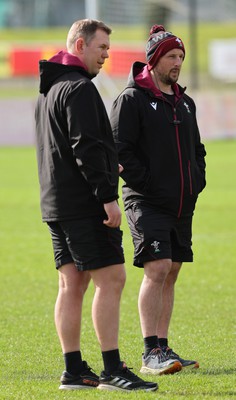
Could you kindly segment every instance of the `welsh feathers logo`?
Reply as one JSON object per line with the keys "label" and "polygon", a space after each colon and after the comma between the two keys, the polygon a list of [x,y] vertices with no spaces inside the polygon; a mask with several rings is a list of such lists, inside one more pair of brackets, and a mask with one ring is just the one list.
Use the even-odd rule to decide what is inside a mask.
{"label": "welsh feathers logo", "polygon": [[154,251],[155,253],[160,252],[160,247],[159,249],[160,242],[158,241],[153,241],[155,242],[151,243],[151,245],[154,249]]}
{"label": "welsh feathers logo", "polygon": [[189,106],[186,102],[184,102],[184,106],[185,106],[188,113],[191,113]]}
{"label": "welsh feathers logo", "polygon": [[183,47],[183,44],[180,38],[176,38],[175,41],[178,42],[179,46],[182,47]]}

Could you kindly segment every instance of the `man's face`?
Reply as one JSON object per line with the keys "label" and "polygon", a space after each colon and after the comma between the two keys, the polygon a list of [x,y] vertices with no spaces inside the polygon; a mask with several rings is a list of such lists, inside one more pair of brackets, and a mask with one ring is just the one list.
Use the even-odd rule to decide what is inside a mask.
{"label": "man's face", "polygon": [[102,67],[105,61],[105,59],[109,57],[108,52],[108,51],[110,47],[109,35],[104,31],[100,29],[99,28],[96,32],[95,37],[90,41],[88,45],[84,44],[83,62],[85,63],[88,69],[88,72],[93,75],[97,75]]}
{"label": "man's face", "polygon": [[159,80],[165,84],[170,85],[177,82],[180,72],[181,68],[184,58],[184,54],[182,50],[177,48],[167,52],[164,56],[162,56],[155,67],[154,66],[155,74]]}

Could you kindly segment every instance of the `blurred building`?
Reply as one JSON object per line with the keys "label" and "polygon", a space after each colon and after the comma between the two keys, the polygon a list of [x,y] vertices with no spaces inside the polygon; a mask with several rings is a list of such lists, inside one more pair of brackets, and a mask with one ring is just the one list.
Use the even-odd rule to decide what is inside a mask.
{"label": "blurred building", "polygon": [[[86,18],[86,0],[0,0],[0,27],[20,27],[69,26],[74,19]],[[141,24],[153,17],[161,22],[163,18],[167,17],[174,21],[184,21],[186,18],[186,11],[191,5],[191,0],[100,0],[96,0],[97,14],[97,18],[102,19],[108,23],[117,24]],[[236,19],[236,0],[207,0],[196,0],[197,6],[198,19],[202,21],[220,21]]]}
{"label": "blurred building", "polygon": [[0,26],[5,27],[34,27],[67,26],[72,24],[70,23],[76,19],[84,18],[85,14],[85,0],[10,0],[0,0]]}

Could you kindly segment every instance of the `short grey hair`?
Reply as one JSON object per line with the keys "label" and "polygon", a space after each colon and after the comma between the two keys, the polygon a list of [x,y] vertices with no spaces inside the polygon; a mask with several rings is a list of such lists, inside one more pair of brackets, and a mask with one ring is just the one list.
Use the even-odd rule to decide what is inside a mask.
{"label": "short grey hair", "polygon": [[66,47],[67,45],[67,50],[70,51],[73,49],[73,46],[77,39],[81,37],[85,40],[86,45],[90,44],[89,43],[94,37],[98,29],[102,30],[108,34],[109,36],[112,32],[112,29],[105,24],[104,22],[96,20],[88,19],[82,19],[84,20],[79,20],[74,22],[69,31],[67,36]]}

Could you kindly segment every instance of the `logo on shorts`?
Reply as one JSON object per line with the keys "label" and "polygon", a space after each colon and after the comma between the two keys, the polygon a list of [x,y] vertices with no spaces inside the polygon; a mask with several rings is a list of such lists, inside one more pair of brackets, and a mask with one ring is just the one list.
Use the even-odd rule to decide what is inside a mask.
{"label": "logo on shorts", "polygon": [[155,241],[152,243],[151,242],[151,246],[153,246],[155,254],[156,253],[157,253],[161,251],[159,247],[160,243],[161,242]]}

